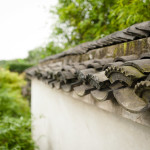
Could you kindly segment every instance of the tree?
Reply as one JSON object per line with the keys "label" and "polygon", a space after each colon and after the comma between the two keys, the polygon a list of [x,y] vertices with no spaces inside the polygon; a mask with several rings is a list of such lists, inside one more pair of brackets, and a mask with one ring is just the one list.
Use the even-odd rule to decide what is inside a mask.
{"label": "tree", "polygon": [[116,30],[121,30],[130,26],[136,23],[137,23],[150,20],[150,12],[149,14],[150,6],[150,0],[118,0],[112,8],[110,12],[109,17],[111,28],[111,32],[118,31]]}
{"label": "tree", "polygon": [[59,18],[57,26],[55,27],[54,34],[59,37],[59,36],[63,37],[64,41],[66,41],[66,46],[71,45],[77,45],[77,44],[96,39],[103,37],[103,32],[101,31],[105,31],[107,35],[107,24],[109,24],[108,20],[107,20],[110,10],[110,9],[114,4],[115,1],[109,0],[98,0],[100,1],[94,0],[59,0],[59,3],[54,12],[54,13],[58,15]]}
{"label": "tree", "polygon": [[33,64],[37,64],[40,60],[45,58],[45,57],[59,53],[62,51],[62,48],[58,46],[55,46],[57,45],[53,42],[49,42],[45,47],[39,47],[34,49],[30,51],[29,50],[28,57],[24,60]]}
{"label": "tree", "polygon": [[150,12],[149,14],[150,6],[150,1],[148,0],[94,0],[59,0],[58,4],[54,10],[52,12],[56,15],[58,16],[58,21],[54,30],[54,34],[57,39],[67,48],[84,42],[89,41],[95,40],[105,36],[111,33],[116,31],[121,30],[135,23],[145,21],[150,19]]}

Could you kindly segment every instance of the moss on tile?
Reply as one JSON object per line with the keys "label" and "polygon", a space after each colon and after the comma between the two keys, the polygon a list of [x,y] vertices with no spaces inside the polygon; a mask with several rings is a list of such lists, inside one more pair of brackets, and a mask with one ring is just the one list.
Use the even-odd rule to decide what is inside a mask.
{"label": "moss on tile", "polygon": [[116,47],[114,50],[113,57],[116,57],[118,52],[118,48]]}
{"label": "moss on tile", "polygon": [[127,53],[127,43],[124,43],[124,47],[123,52],[125,56]]}

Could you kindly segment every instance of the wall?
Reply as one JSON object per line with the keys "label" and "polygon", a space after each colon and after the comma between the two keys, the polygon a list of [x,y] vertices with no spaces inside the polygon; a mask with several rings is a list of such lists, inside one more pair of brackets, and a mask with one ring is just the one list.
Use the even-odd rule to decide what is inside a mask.
{"label": "wall", "polygon": [[40,150],[150,150],[150,128],[121,117],[109,112],[100,109],[93,105],[88,104],[71,97],[70,95],[59,90],[52,89],[40,81],[33,79],[32,82],[32,100],[31,107],[32,105],[33,122],[32,133],[33,131],[33,136],[40,148]]}

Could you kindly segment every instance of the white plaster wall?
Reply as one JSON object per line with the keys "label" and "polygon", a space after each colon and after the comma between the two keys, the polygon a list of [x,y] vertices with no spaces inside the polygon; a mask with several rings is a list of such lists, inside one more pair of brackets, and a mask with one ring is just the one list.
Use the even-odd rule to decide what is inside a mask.
{"label": "white plaster wall", "polygon": [[43,83],[34,79],[32,82],[32,103],[33,124],[33,128],[32,130],[34,138],[41,150],[150,150],[150,128],[139,124],[132,121],[102,110],[92,105],[87,104],[81,101],[77,100],[73,98],[67,94],[59,90],[52,89]]}

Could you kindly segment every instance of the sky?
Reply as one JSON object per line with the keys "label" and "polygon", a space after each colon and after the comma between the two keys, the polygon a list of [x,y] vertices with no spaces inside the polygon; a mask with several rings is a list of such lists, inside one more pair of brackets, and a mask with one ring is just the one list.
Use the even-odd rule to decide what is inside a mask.
{"label": "sky", "polygon": [[28,51],[40,46],[44,45],[50,40],[49,36],[52,31],[52,27],[56,21],[56,18],[49,13],[50,9],[57,4],[57,0],[0,0],[0,60],[7,60],[19,58],[23,58],[27,57]]}

